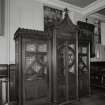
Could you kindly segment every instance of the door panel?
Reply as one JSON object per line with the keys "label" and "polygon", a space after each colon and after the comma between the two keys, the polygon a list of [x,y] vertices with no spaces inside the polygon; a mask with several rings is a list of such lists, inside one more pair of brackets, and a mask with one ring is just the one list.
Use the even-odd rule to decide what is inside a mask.
{"label": "door panel", "polygon": [[67,102],[71,100],[76,99],[76,90],[77,86],[76,85],[76,48],[74,43],[69,43],[71,42],[64,40],[66,41],[60,41],[59,39],[58,43],[59,42],[57,45],[57,99],[58,103],[62,103]]}
{"label": "door panel", "polygon": [[25,58],[23,74],[24,74],[23,76],[24,80],[23,78],[23,82],[24,86],[23,84],[24,97],[23,95],[24,101],[24,105],[35,105],[35,104],[39,105],[46,104],[48,103],[49,87],[49,73],[48,69],[49,71],[48,64],[48,43],[43,41],[25,41],[24,47],[25,49],[24,56]]}

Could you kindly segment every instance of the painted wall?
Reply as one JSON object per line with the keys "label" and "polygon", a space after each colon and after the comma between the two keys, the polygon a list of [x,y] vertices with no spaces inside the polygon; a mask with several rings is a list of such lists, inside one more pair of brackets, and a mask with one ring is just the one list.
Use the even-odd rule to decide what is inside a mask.
{"label": "painted wall", "polygon": [[[37,0],[5,0],[5,15],[4,36],[1,36],[0,39],[0,64],[11,63],[9,64],[15,63],[15,41],[13,39],[15,31],[20,27],[23,28],[31,29],[42,30],[44,29],[43,6],[43,4],[38,2]],[[76,17],[81,15],[79,14],[78,16],[77,13],[71,12],[70,13],[70,17],[72,20],[74,24],[76,24],[76,20],[78,19],[75,19],[79,17]]]}
{"label": "painted wall", "polygon": [[2,27],[1,20],[1,14],[2,10],[1,5],[1,0],[0,1],[0,35],[1,33],[1,25]]}
{"label": "painted wall", "polygon": [[101,41],[102,45],[105,45],[105,22],[101,22]]}
{"label": "painted wall", "polygon": [[4,22],[3,24],[4,14],[4,7],[5,9],[4,4],[4,0],[0,0],[0,35],[3,35],[3,31],[2,28],[3,30],[3,26]]}
{"label": "painted wall", "polygon": [[7,44],[7,40],[6,36],[4,37],[0,36],[0,64],[5,64],[6,63],[7,65],[8,61],[8,56],[7,52],[8,52]]}
{"label": "painted wall", "polygon": [[0,64],[11,63],[15,63],[15,43],[13,39],[15,31],[20,27],[23,28],[31,29],[42,30],[44,29],[43,20],[43,8],[42,4],[34,0],[5,0],[5,14],[4,31],[3,36],[0,36]]}
{"label": "painted wall", "polygon": [[73,12],[72,15],[73,13],[73,18],[71,17],[72,20],[74,24],[78,24],[77,23],[78,20],[83,21],[84,21],[84,16],[81,14],[77,12]]}
{"label": "painted wall", "polygon": [[10,4],[10,63],[14,63],[15,61],[15,45],[13,39],[15,31],[20,27],[22,28],[31,29],[41,30],[45,29],[42,27],[44,26],[43,23],[43,8],[42,4],[34,0],[9,0],[11,1]]}
{"label": "painted wall", "polygon": [[92,17],[92,14],[89,18],[88,16],[88,22],[92,24],[93,24],[98,20],[102,21],[101,22],[101,44],[96,44],[95,47],[95,55],[97,55],[93,58],[91,58],[91,62],[100,61],[105,61],[105,21],[104,23],[105,19],[105,18],[101,17],[100,18],[97,14],[96,17],[94,14]]}
{"label": "painted wall", "polygon": [[8,51],[9,53],[8,44],[8,17],[7,19],[8,15],[8,10],[7,12],[8,8],[7,2],[9,1],[5,2],[5,10],[4,15],[5,13],[4,22],[4,28],[5,26],[4,30],[4,34],[3,32],[1,37],[0,35],[0,64],[3,64],[8,63]]}

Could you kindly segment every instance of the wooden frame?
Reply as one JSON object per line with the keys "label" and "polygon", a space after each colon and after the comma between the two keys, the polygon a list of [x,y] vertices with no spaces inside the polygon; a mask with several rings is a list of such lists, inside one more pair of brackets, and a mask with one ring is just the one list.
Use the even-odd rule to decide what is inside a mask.
{"label": "wooden frame", "polygon": [[[29,48],[32,46],[28,47],[29,49],[28,51],[27,49],[28,44],[31,44],[41,42],[46,43],[48,47],[48,52],[39,52],[39,54],[39,55],[42,54],[42,55],[46,53],[47,55],[48,60],[48,64],[45,65],[48,66],[48,73],[47,71],[48,78],[44,78],[49,80],[45,82],[49,84],[48,88],[47,93],[48,91],[48,96],[46,100],[42,99],[43,104],[50,104],[51,102],[52,92],[51,87],[52,89],[51,67],[51,45],[50,38],[48,34],[48,33],[41,31],[32,30],[24,29],[19,28],[15,34],[14,39],[15,37],[16,49],[16,90],[17,100],[16,100],[19,105],[23,105],[30,104],[30,105],[34,103],[39,105],[39,102],[41,102],[41,98],[45,98],[43,97],[45,96],[41,97],[40,94],[43,94],[37,89],[42,89],[42,82],[43,80],[41,75],[39,75],[38,74],[37,79],[33,80],[34,79],[30,80],[25,77],[27,77],[26,73],[29,71],[26,71],[28,67],[27,68],[26,61],[27,57],[30,57],[30,55],[34,55],[35,56],[33,57],[38,57],[38,55],[37,56],[34,54],[38,54],[38,53],[38,52],[33,52],[34,51]],[[32,68],[31,68],[34,63],[35,65],[35,62],[39,62],[40,63],[38,59],[34,61],[32,61],[32,62],[29,66],[31,65],[31,67],[29,67],[30,72]],[[35,66],[35,70],[36,70],[34,73],[35,75],[38,69]],[[33,101],[33,97],[35,96],[36,97],[38,96],[40,98],[35,98]],[[38,94],[32,94],[33,93],[37,92],[36,93]],[[32,98],[32,101],[30,101],[30,98]],[[30,90],[31,94],[29,92],[28,90]],[[37,82],[40,81],[41,83]],[[43,91],[44,93],[46,92],[44,91]],[[29,89],[32,88],[31,90]],[[33,90],[34,87],[34,92]],[[36,50],[38,51],[38,49]],[[45,87],[45,84],[44,85]],[[38,87],[39,85],[39,88]]]}
{"label": "wooden frame", "polygon": [[[52,59],[53,75],[53,101],[54,105],[62,105],[67,104],[74,100],[78,99],[78,69],[77,64],[78,66],[77,62],[78,60],[77,49],[78,51],[77,47],[78,43],[77,45],[78,40],[77,42],[78,37],[77,35],[78,33],[77,28],[72,22],[69,18],[68,13],[67,15],[67,10],[65,16],[65,17],[63,21],[59,24],[55,24],[55,26],[53,27],[48,28],[49,33],[52,33],[53,40],[52,42],[53,46],[52,51],[53,58]],[[63,79],[60,79],[64,77],[59,78],[58,75],[58,68],[59,68],[58,66],[59,62],[57,62],[57,58],[59,55],[57,53],[57,48],[60,48],[57,45],[60,40],[63,40],[65,48],[64,49],[64,57],[65,61],[64,59],[66,65],[65,66],[65,78],[62,82],[66,83],[65,84],[65,87],[62,83],[60,84],[61,81],[60,80],[61,80]],[[69,44],[74,45],[74,49],[70,48],[70,50],[73,50],[75,58],[73,59],[75,59],[72,65],[71,64],[69,68],[69,59],[68,61],[69,56],[68,51],[69,51],[68,46],[71,45]],[[59,97],[59,90],[64,96],[63,91],[65,91],[65,96],[61,97]],[[69,69],[73,69],[71,68],[73,67],[74,72],[70,72]],[[71,83],[70,78],[73,79],[73,84]],[[75,86],[74,87],[74,88],[71,87]],[[62,89],[59,88],[63,87],[62,88]],[[61,42],[62,44],[62,41]],[[59,80],[59,83],[58,81]],[[63,88],[64,87],[66,88]]]}
{"label": "wooden frame", "polygon": [[[68,15],[67,11],[66,11],[64,20],[59,24],[57,23],[53,25],[46,30],[46,32],[34,30],[25,29],[19,28],[16,32],[14,37],[16,46],[16,55],[16,86],[17,104],[20,105],[31,105],[35,104],[40,105],[63,105],[71,103],[71,101],[78,99],[78,68],[77,64],[78,58],[77,50],[78,46],[77,42],[78,36],[78,27],[73,24]],[[36,67],[36,63],[41,65],[40,59],[39,55],[41,54],[43,53],[43,56],[47,54],[48,60],[46,65],[43,64],[44,67],[48,66],[48,72],[47,77],[48,75],[47,82],[45,76],[41,75],[37,75],[39,72],[38,68]],[[47,46],[48,49],[44,52],[41,53],[38,49],[40,44],[39,42],[44,42]],[[61,58],[62,56],[62,61],[63,63],[62,68],[59,66]],[[42,93],[46,92],[47,96],[44,95],[40,96],[40,94],[44,94]],[[42,91],[47,85],[47,91]],[[58,74],[63,74],[63,77]],[[29,79],[31,78],[29,77],[33,77],[34,74],[34,78]],[[39,69],[42,67],[40,65]],[[39,89],[43,89],[41,90],[39,92]],[[41,68],[42,72],[39,73],[42,73],[43,71]],[[62,51],[62,53],[59,52]],[[31,44],[32,46],[29,45]],[[28,72],[28,77],[27,75]]]}
{"label": "wooden frame", "polygon": [[0,35],[2,36],[4,33],[4,18],[5,12],[4,14],[5,10],[5,1],[4,0],[0,0]]}
{"label": "wooden frame", "polygon": [[43,7],[44,13],[44,29],[46,30],[52,23],[56,22],[60,22],[62,19],[62,10],[52,7],[46,6]]}
{"label": "wooden frame", "polygon": [[[79,56],[78,54],[79,59],[78,64],[79,69],[78,70],[79,78],[78,76],[79,80],[79,94],[80,98],[82,96],[90,96],[91,92],[90,81],[90,57],[93,57],[93,54],[95,57],[95,53],[94,50],[95,46],[93,46],[94,44],[94,33],[93,35],[94,31],[94,26],[95,25],[84,22],[78,21],[79,32],[79,36],[78,40],[79,39],[78,43],[79,47],[79,53],[78,51]],[[83,50],[80,50],[81,49]]]}
{"label": "wooden frame", "polygon": [[9,95],[9,101],[13,103],[16,103],[16,93],[15,95],[16,89],[15,91],[16,85],[16,77],[15,79],[16,73],[16,65],[14,64],[10,64],[9,67],[9,93],[10,97]]}

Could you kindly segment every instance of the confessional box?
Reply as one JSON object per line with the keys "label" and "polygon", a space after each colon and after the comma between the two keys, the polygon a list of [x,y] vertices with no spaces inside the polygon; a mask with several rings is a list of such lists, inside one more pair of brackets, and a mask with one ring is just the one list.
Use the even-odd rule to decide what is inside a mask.
{"label": "confessional box", "polygon": [[35,31],[22,29],[18,29],[15,35],[16,53],[16,83],[17,101],[18,105],[45,105],[43,104],[47,105],[48,102],[51,96],[50,94],[51,90],[50,89],[51,85],[51,81],[49,75],[51,71],[50,72],[51,65],[50,67],[50,62],[49,58],[51,58],[49,53],[50,48],[51,48],[49,40],[48,41],[49,37],[48,34],[45,33],[40,31]]}
{"label": "confessional box", "polygon": [[90,95],[90,45],[88,41],[86,43],[86,40],[83,44],[83,42],[79,42],[79,45],[78,50],[79,48],[78,57],[78,74],[79,88],[79,96],[81,97],[82,96],[86,96]]}
{"label": "confessional box", "polygon": [[73,100],[76,100],[78,96],[78,66],[77,68],[78,62],[78,56],[77,52],[78,52],[77,30],[76,26],[72,23],[68,16],[68,14],[66,14],[64,19],[60,24],[52,25],[52,26],[48,28],[47,32],[32,30],[19,28],[16,32],[14,37],[15,41],[15,45],[16,51],[15,49],[16,55],[16,87],[17,101],[18,105],[60,105],[60,104],[64,105],[69,103]]}
{"label": "confessional box", "polygon": [[79,83],[78,81],[79,85],[79,94],[80,98],[82,96],[87,96],[91,94],[90,81],[90,58],[95,56],[95,52],[94,39],[94,25],[84,22],[78,21],[79,32],[78,33],[78,79]]}

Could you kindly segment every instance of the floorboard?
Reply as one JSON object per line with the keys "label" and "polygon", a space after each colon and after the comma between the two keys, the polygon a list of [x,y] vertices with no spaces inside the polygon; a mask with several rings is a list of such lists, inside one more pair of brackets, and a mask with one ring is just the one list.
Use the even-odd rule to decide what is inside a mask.
{"label": "floorboard", "polygon": [[92,91],[91,96],[85,97],[81,97],[79,101],[72,104],[70,105],[105,105],[105,89],[92,89]]}

